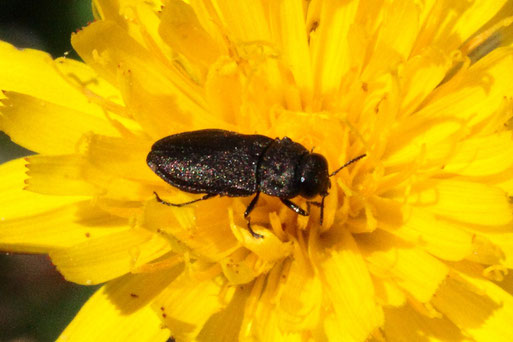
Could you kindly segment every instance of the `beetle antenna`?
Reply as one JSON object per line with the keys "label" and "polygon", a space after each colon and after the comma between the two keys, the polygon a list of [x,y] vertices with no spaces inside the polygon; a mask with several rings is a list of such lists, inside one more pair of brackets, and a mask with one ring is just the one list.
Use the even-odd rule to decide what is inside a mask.
{"label": "beetle antenna", "polygon": [[[358,156],[347,162],[343,165],[330,174],[329,177],[331,177],[335,175],[344,168],[357,161],[365,157],[366,155],[367,154],[363,154],[359,156]],[[324,201],[324,198],[323,199]],[[322,214],[322,211],[321,212]]]}

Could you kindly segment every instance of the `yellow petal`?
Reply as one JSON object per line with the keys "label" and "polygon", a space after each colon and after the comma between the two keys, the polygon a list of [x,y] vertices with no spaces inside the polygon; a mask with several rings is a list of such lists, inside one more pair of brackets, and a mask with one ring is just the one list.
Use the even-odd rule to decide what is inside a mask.
{"label": "yellow petal", "polygon": [[[393,135],[402,137],[390,142],[387,147],[385,165],[389,166],[418,158],[422,153],[426,153],[425,158],[437,165],[446,161],[443,157],[447,158],[470,129],[486,134],[495,133],[497,127],[502,125],[506,119],[504,108],[505,96],[513,94],[513,84],[506,76],[513,67],[513,59],[510,47],[495,50],[456,77],[437,88],[432,95],[429,102],[413,115],[401,121],[393,131]],[[494,123],[487,126],[485,123]]]}
{"label": "yellow petal", "polygon": [[[94,0],[92,9],[97,11],[98,15],[108,21],[114,21],[119,27],[124,29],[124,34],[128,40],[134,39],[142,47],[146,47],[153,53],[158,54],[161,59],[169,63],[176,63],[181,71],[189,64],[183,57],[178,61],[178,57],[163,41],[158,32],[161,21],[161,11],[164,6],[160,1],[144,2],[130,0],[126,1],[113,1]],[[161,122],[162,126],[156,135],[159,137],[167,135],[171,131],[183,131],[186,129],[176,128],[171,128],[176,126],[193,127],[189,121],[192,117],[188,112],[182,113],[175,97],[178,93],[159,96],[155,93],[154,89],[141,84],[141,80],[132,77],[132,68],[123,64],[128,60],[120,60],[118,65],[119,87],[124,93],[124,99],[127,106],[125,113],[138,119],[142,127],[157,129],[154,122]],[[169,113],[173,113],[171,122]],[[81,44],[79,38],[76,44]],[[179,80],[175,77],[174,81]]]}
{"label": "yellow petal", "polygon": [[233,234],[240,244],[257,255],[260,258],[264,261],[273,262],[284,258],[288,256],[292,253],[293,247],[292,242],[283,242],[269,230],[261,228],[257,224],[252,224],[252,228],[254,232],[263,236],[263,238],[254,238],[247,227],[238,225],[233,220],[233,212],[230,208],[230,224]]}
{"label": "yellow petal", "polygon": [[474,243],[475,247],[472,257],[476,257],[476,259],[471,259],[483,264],[494,265],[498,264],[503,265],[509,268],[513,268],[513,232],[510,227],[509,231],[484,233],[476,236]]}
{"label": "yellow petal", "polygon": [[417,113],[400,122],[393,135],[402,137],[399,139],[394,139],[389,141],[383,158],[384,165],[391,168],[399,166],[403,168],[410,167],[408,164],[413,162],[421,156],[427,159],[426,163],[430,162],[436,165],[443,164],[460,139],[460,135],[464,127],[461,121],[451,116],[443,118],[429,117],[431,118],[419,117]]}
{"label": "yellow petal", "polygon": [[[226,257],[240,247],[229,228],[228,216],[225,209],[221,209],[229,205],[231,199],[226,199],[215,198],[188,206],[179,208],[166,206],[154,201],[148,202],[145,209],[144,220],[144,226],[153,231],[165,232],[180,241],[181,247],[191,251],[193,255],[212,261],[218,261]],[[188,201],[181,197],[166,198],[166,199],[173,203],[182,203]]]}
{"label": "yellow petal", "polygon": [[513,163],[508,157],[513,155],[513,145],[512,132],[506,131],[483,137],[477,137],[465,140],[458,144],[457,149],[453,154],[448,162],[444,165],[444,170],[448,172],[453,172],[461,175],[472,176],[486,176],[500,173],[510,168]]}
{"label": "yellow petal", "polygon": [[151,136],[153,141],[172,134],[195,129],[217,127],[222,127],[223,123],[217,118],[200,108],[190,108],[191,105],[180,101],[175,94],[168,92],[169,85],[164,88],[156,90],[149,87],[141,80],[134,76],[132,71],[126,65],[119,68],[122,75],[120,77],[120,86],[124,92],[127,109],[144,129],[145,133]]}
{"label": "yellow petal", "polygon": [[281,293],[277,307],[278,324],[282,331],[287,332],[298,332],[304,330],[313,330],[318,326],[323,294],[320,280],[316,275],[299,247],[297,247],[288,272],[283,271],[283,276],[287,278],[280,287]]}
{"label": "yellow petal", "polygon": [[505,171],[504,173],[504,177],[499,177],[502,179],[497,180],[496,186],[504,190],[510,197],[513,196],[513,179],[510,175],[513,171],[512,169]]}
{"label": "yellow petal", "polygon": [[417,312],[409,306],[398,308],[385,308],[385,315],[384,336],[386,336],[386,340],[391,342],[400,341],[426,341],[435,342],[458,341],[465,341],[466,339],[459,328],[446,318],[430,318]]}
{"label": "yellow petal", "polygon": [[117,136],[119,134],[107,120],[75,110],[41,100],[30,96],[12,92],[6,92],[7,99],[2,100],[3,105],[0,109],[0,129],[9,135],[13,141],[33,151],[48,154],[64,154],[76,152],[78,140],[87,132],[95,132],[101,134]]}
{"label": "yellow petal", "polygon": [[513,86],[508,77],[504,77],[513,67],[512,47],[496,49],[454,78],[437,88],[430,102],[415,115],[424,118],[443,118],[449,115],[456,119],[463,119],[468,130],[486,120],[491,120],[502,105],[505,96],[513,94]]}
{"label": "yellow petal", "polygon": [[423,17],[427,20],[423,24],[423,28],[417,39],[416,47],[419,51],[424,47],[430,45],[434,45],[442,47],[445,51],[450,52],[456,49],[480,27],[484,24],[499,11],[506,1],[502,0],[496,1],[492,3],[485,1],[476,1],[472,2],[444,0],[445,1],[432,1],[433,6],[425,6],[426,10]]}
{"label": "yellow petal", "polygon": [[139,201],[128,201],[124,200],[114,199],[103,197],[96,198],[94,203],[101,209],[115,216],[116,216],[128,219],[132,219],[135,217],[140,217],[142,210],[143,204]]}
{"label": "yellow petal", "polygon": [[500,11],[507,2],[506,0],[499,0],[492,3],[485,1],[477,1],[471,4],[466,3],[470,7],[460,16],[458,16],[457,22],[453,24],[452,29],[456,36],[463,38],[465,40],[476,32],[476,28],[480,28],[484,24],[488,22],[492,18]]}
{"label": "yellow petal", "polygon": [[197,280],[184,273],[171,283],[156,299],[151,306],[160,314],[161,318],[177,340],[189,341],[194,339],[211,316],[225,307],[227,303],[224,303],[220,297],[220,284],[214,280]]}
{"label": "yellow petal", "polygon": [[408,1],[400,2],[384,3],[382,16],[376,40],[372,58],[366,67],[362,76],[365,81],[376,77],[376,74],[388,72],[391,66],[404,61],[408,58],[420,28],[418,22],[419,10],[417,5]]}
{"label": "yellow petal", "polygon": [[[417,206],[422,206],[427,211],[433,214],[441,216],[442,218],[477,225],[483,225],[485,230],[489,227],[498,227],[512,222],[513,216],[507,195],[502,190],[481,183],[446,179],[444,180],[432,180],[417,183],[409,199],[410,204]],[[507,226],[502,229],[509,229]]]}
{"label": "yellow petal", "polygon": [[0,220],[4,221],[16,218],[22,218],[43,213],[47,211],[51,211],[70,204],[84,200],[84,197],[70,196],[45,196],[24,190],[26,183],[27,175],[24,173],[27,171],[26,166],[27,162],[23,157],[0,165],[0,172],[1,176],[0,187]]}
{"label": "yellow petal", "polygon": [[82,176],[82,172],[85,165],[85,159],[77,155],[46,156],[38,155],[26,158],[28,171],[27,174],[29,177],[26,182],[26,190],[36,192],[41,194],[60,195],[93,195],[100,191],[91,184],[86,182]]}
{"label": "yellow petal", "polygon": [[150,274],[138,275],[129,275],[117,280],[110,282],[95,293],[86,303],[71,323],[62,333],[57,341],[61,342],[68,341],[144,341],[167,341],[170,336],[169,330],[162,327],[162,323],[157,314],[149,305],[150,301],[157,295],[177,276],[178,268],[166,271],[161,271]]}
{"label": "yellow petal", "polygon": [[[245,315],[241,330],[241,334],[245,339],[261,341],[301,341],[302,333],[298,332],[282,330],[280,326],[280,315],[275,305],[277,291],[280,287],[276,288],[280,281],[281,273],[281,265],[277,265],[277,267],[273,268],[268,276],[258,278],[253,284],[252,292],[246,303]],[[309,331],[307,333],[303,335],[309,335]]]}
{"label": "yellow petal", "polygon": [[[125,24],[127,20],[123,16],[129,9],[134,7],[139,1],[137,0],[92,0],[94,9],[101,19],[118,21]],[[153,10],[159,10],[163,5],[162,1],[158,0],[154,0],[145,4],[148,6],[153,5]]]}
{"label": "yellow petal", "polygon": [[513,332],[510,328],[510,322],[513,321],[513,298],[510,293],[506,292],[490,281],[479,277],[474,274],[466,275],[461,274],[465,279],[451,278],[441,287],[432,301],[436,308],[445,315],[466,334],[479,341],[509,341],[513,340]]}
{"label": "yellow petal", "polygon": [[130,272],[139,266],[149,262],[169,252],[170,246],[166,240],[158,235],[136,228],[129,229],[123,231],[115,232],[111,234],[91,239],[73,246],[50,252],[52,261],[67,280],[86,285],[97,284],[112,279]]}
{"label": "yellow petal", "polygon": [[387,231],[406,241],[416,244],[420,248],[439,258],[447,260],[456,261],[461,260],[472,253],[472,246],[473,234],[465,230],[461,226],[449,221],[436,218],[434,215],[420,208],[412,207],[410,208],[405,208],[405,213],[404,222],[396,226],[382,227]]}
{"label": "yellow petal", "polygon": [[[92,0],[93,12],[96,18],[106,21],[113,21],[125,29],[130,36],[142,44],[148,44],[155,43],[156,39],[155,33],[159,20],[157,14],[164,7],[164,3],[160,0],[146,1],[142,2],[137,0]],[[158,47],[163,48],[162,43]]]}
{"label": "yellow petal", "polygon": [[243,248],[240,248],[229,256],[219,262],[221,266],[224,275],[230,284],[248,284],[260,275],[268,272],[274,265],[274,263],[267,263],[263,262],[254,254]]}
{"label": "yellow petal", "polygon": [[405,305],[406,301],[406,292],[401,288],[391,279],[387,279],[376,277],[372,277],[375,291],[378,303],[384,307],[389,306],[397,307]]}
{"label": "yellow petal", "polygon": [[119,92],[106,84],[103,80],[98,79],[86,65],[76,61],[61,59],[55,61],[46,53],[30,49],[18,49],[8,43],[0,42],[0,54],[2,58],[0,62],[0,89],[30,95],[36,98],[69,108],[80,108],[82,112],[102,114],[100,107],[91,103],[84,93],[88,89],[107,97],[111,100],[119,99]]}
{"label": "yellow petal", "polygon": [[152,196],[154,189],[139,181],[126,179],[120,177],[116,175],[107,173],[86,162],[85,167],[82,171],[82,176],[86,182],[93,184],[96,188],[101,189],[101,196],[110,200],[139,202],[146,200]]}
{"label": "yellow petal", "polygon": [[366,265],[354,240],[348,232],[342,231],[339,236],[333,236],[327,237],[321,241],[322,245],[314,247],[319,252],[325,250],[327,256],[315,259],[329,303],[333,304],[333,310],[335,323],[334,330],[328,331],[328,336],[337,336],[338,340],[349,341],[364,341],[372,331],[383,324],[383,312],[376,302],[372,282]]}
{"label": "yellow petal", "polygon": [[[367,200],[365,211],[366,217],[347,220],[351,224],[356,223],[354,233],[365,232],[371,232],[375,230],[378,225],[385,227],[389,225],[394,226],[401,225],[403,222],[402,206],[403,208],[404,204],[398,201],[387,198],[376,196],[370,196]],[[363,227],[358,228],[358,224]]]}
{"label": "yellow petal", "polygon": [[96,167],[103,172],[131,180],[156,183],[158,178],[150,169],[146,164],[146,157],[151,148],[152,141],[135,138],[121,138],[90,134],[84,140],[84,145],[83,147],[85,156],[91,165]]}
{"label": "yellow petal", "polygon": [[225,308],[211,316],[206,323],[197,337],[196,340],[200,342],[209,342],[213,341],[220,342],[228,342],[240,340],[239,336],[244,315],[245,304],[250,293],[251,287],[252,286],[247,285],[243,286],[238,286],[229,304]]}
{"label": "yellow petal", "polygon": [[7,219],[0,222],[0,249],[20,252],[39,253],[47,253],[51,251],[69,248],[78,244],[86,244],[91,239],[100,238],[108,238],[112,234],[126,229],[127,221],[111,215],[91,206],[85,202],[65,205],[49,211],[20,217],[12,219]]}
{"label": "yellow petal", "polygon": [[[190,62],[206,69],[218,58],[221,52],[216,43],[204,29],[200,24],[191,6],[180,0],[170,0],[162,12],[159,32],[163,40],[173,48],[173,50],[184,55]],[[201,49],[197,48],[201,45]]]}
{"label": "yellow petal", "polygon": [[[235,123],[244,121],[246,116],[242,109],[244,86],[243,81],[240,76],[235,62],[227,58],[220,58],[211,68],[207,76],[205,87],[206,97],[209,103],[210,111],[215,115],[227,122],[231,122]],[[237,129],[233,126],[232,130]]]}
{"label": "yellow petal", "polygon": [[304,20],[306,13],[302,2],[291,0],[284,1],[275,1],[269,2],[269,24],[272,30],[272,35],[276,42],[281,48],[282,58],[292,73],[294,78],[294,82],[302,92],[305,98],[309,98],[311,95],[313,84],[312,68],[308,43],[308,34],[306,24]]}
{"label": "yellow petal", "polygon": [[264,7],[262,3],[258,1],[244,2],[235,2],[227,0],[217,0],[215,5],[222,23],[229,28],[236,41],[269,41],[270,34]]}
{"label": "yellow petal", "polygon": [[419,301],[424,303],[430,300],[439,286],[445,278],[449,268],[435,258],[419,249],[414,245],[407,244],[397,239],[386,233],[377,231],[372,234],[358,236],[358,244],[365,256],[366,261],[369,263],[369,269],[375,276],[393,280],[412,297]]}
{"label": "yellow petal", "polygon": [[[130,164],[130,157],[125,160],[125,167],[134,167],[124,170],[122,163],[110,163],[108,158],[95,158],[91,156],[83,157],[79,155],[44,156],[39,155],[26,158],[29,164],[27,174],[30,178],[25,181],[27,190],[43,194],[58,195],[97,195],[102,196],[101,201],[106,199],[139,201],[148,199],[156,187],[148,187],[143,183],[137,180],[130,180],[125,178],[137,178],[148,172],[147,177],[152,178],[159,183],[161,182],[158,177],[150,172],[144,162],[139,162],[140,165]],[[110,156],[114,159],[121,157],[118,155]],[[92,163],[96,164],[100,167],[95,167]],[[134,202],[131,207],[136,207]]]}
{"label": "yellow petal", "polygon": [[358,1],[335,2],[329,1],[327,2],[322,2],[320,16],[317,21],[319,26],[316,30],[315,35],[311,37],[310,46],[311,49],[315,92],[317,94],[328,94],[339,88],[343,76],[352,65],[350,60],[351,50],[349,46],[349,40],[345,38],[350,36],[350,29],[355,19],[358,7]]}
{"label": "yellow petal", "polygon": [[441,82],[450,66],[450,61],[447,55],[436,49],[429,47],[420,54],[409,59],[405,62],[404,68],[400,70],[401,89],[405,92],[401,98],[401,111],[402,115],[406,115],[414,111],[424,100]]}
{"label": "yellow petal", "polygon": [[[163,97],[176,102],[179,109],[183,113],[192,112],[199,117],[201,113],[205,113],[202,92],[198,85],[183,77],[182,71],[165,65],[124,31],[121,27],[112,22],[94,22],[83,30],[72,36],[72,44],[81,57],[103,77],[122,89],[125,100],[129,105],[137,98],[137,94],[132,87],[134,83],[136,89],[141,88],[158,99]],[[173,127],[173,116],[169,115],[166,108],[160,108],[160,110],[147,113],[134,110],[133,114],[135,119],[141,124],[147,133],[159,138],[163,136],[164,131],[163,127]],[[102,39],[98,40],[99,35]]]}
{"label": "yellow petal", "polygon": [[[80,108],[80,111],[100,117],[101,119],[105,119],[105,108],[116,114],[127,116],[124,110],[123,100],[121,96],[120,90],[98,76],[93,69],[86,64],[72,59],[62,58],[57,58],[54,63],[56,68],[55,72],[63,78],[71,86],[82,93],[82,97],[76,99],[74,104],[64,97],[68,97],[71,95],[61,91],[59,99],[46,98],[41,99],[70,108]],[[21,92],[40,98],[35,92]]]}

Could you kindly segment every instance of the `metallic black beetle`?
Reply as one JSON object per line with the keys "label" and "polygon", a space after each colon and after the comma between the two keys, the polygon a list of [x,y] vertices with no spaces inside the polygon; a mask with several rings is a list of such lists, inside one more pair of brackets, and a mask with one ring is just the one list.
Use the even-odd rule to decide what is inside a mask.
{"label": "metallic black beetle", "polygon": [[[245,135],[219,129],[207,129],[168,136],[156,142],[147,157],[147,163],[152,170],[169,184],[189,193],[205,193],[204,197],[188,202],[175,204],[164,201],[155,193],[157,200],[161,203],[172,206],[183,206],[218,195],[222,196],[237,197],[255,195],[244,214],[248,221],[248,227],[253,237],[263,237],[251,229],[249,215],[255,206],[261,193],[277,197],[290,209],[303,216],[309,216],[310,203],[321,207],[320,220],[322,226],[324,204],[324,200],[331,185],[329,178],[348,165],[364,157],[365,154],[351,160],[332,173],[328,174],[328,162],[322,155],[309,152],[306,148],[286,137],[273,139],[262,135]],[[322,196],[321,203],[308,201],[306,211],[289,200],[299,195],[309,200],[318,195]]]}

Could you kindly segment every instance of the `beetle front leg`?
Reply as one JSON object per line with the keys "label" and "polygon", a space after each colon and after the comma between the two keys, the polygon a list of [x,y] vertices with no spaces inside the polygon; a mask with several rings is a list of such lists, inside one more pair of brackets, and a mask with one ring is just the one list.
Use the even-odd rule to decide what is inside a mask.
{"label": "beetle front leg", "polygon": [[320,202],[312,201],[308,201],[307,204],[313,205],[317,207],[322,207],[322,203]]}
{"label": "beetle front leg", "polygon": [[308,200],[307,205],[311,204],[316,206],[320,208],[321,209],[320,214],[320,223],[321,227],[323,225],[324,211],[324,200],[326,196],[326,195],[322,197],[322,201],[321,202],[309,201]]}
{"label": "beetle front leg", "polygon": [[248,218],[249,215],[254,208],[256,204],[257,203],[259,198],[260,192],[257,192],[254,198],[252,199],[245,212],[244,215],[245,218]]}
{"label": "beetle front leg", "polygon": [[157,201],[162,204],[169,206],[180,207],[187,205],[204,200],[216,196],[216,194],[207,194],[202,197],[198,199],[193,200],[188,202],[175,204],[176,203],[172,203],[162,200],[156,192],[154,192]]}
{"label": "beetle front leg", "polygon": [[307,202],[307,210],[305,210],[300,207],[296,204],[289,200],[284,198],[280,198],[280,199],[284,205],[288,206],[287,207],[295,212],[300,215],[305,216],[309,216],[310,214],[310,204],[311,203]]}
{"label": "beetle front leg", "polygon": [[250,218],[249,215],[254,208],[259,198],[260,192],[257,192],[254,198],[253,198],[248,206],[245,211],[244,216],[245,217],[247,221],[248,229],[253,237],[256,238],[263,238],[263,235],[257,233],[252,230],[250,222]]}

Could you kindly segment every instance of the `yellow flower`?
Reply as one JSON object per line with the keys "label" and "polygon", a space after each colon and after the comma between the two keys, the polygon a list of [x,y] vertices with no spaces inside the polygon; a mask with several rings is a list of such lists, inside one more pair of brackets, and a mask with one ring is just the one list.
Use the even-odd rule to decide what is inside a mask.
{"label": "yellow flower", "polygon": [[[262,341],[378,341],[513,341],[513,276],[507,273],[513,266],[513,213],[509,198],[513,193],[513,144],[511,127],[513,86],[512,3],[504,1],[335,1],[327,0],[225,1],[92,1],[97,21],[72,36],[72,44],[85,63],[0,44],[0,86],[3,90],[0,127],[12,140],[39,154],[0,166],[0,250],[48,254],[67,280],[81,284],[107,283],[87,302],[59,340],[156,341],[167,339],[209,341],[257,340]],[[332,171],[360,153],[368,155],[331,178],[332,186],[326,200],[323,226],[316,208],[309,217],[298,216],[273,197],[262,196],[252,215],[253,229],[265,237],[259,240],[249,235],[243,213],[251,198],[215,198],[178,209],[157,203],[153,191],[172,203],[185,202],[198,197],[174,189],[149,170],[144,160],[153,142],[166,135],[206,128],[218,128],[273,137],[286,136],[326,156]]]}

